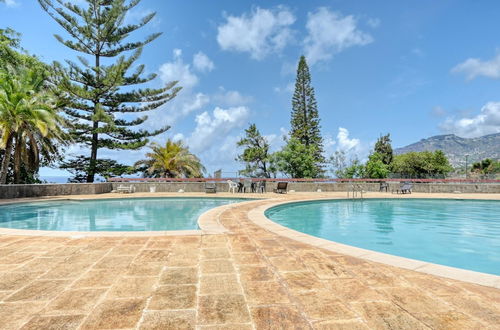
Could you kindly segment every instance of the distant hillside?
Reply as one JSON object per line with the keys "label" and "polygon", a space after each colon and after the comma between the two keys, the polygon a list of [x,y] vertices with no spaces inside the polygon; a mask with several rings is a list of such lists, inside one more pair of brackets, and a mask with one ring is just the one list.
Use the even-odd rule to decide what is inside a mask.
{"label": "distant hillside", "polygon": [[442,150],[448,157],[451,164],[455,167],[460,166],[464,166],[465,162],[465,155],[469,154],[469,164],[481,160],[485,158],[500,159],[500,133],[497,133],[475,138],[462,138],[452,134],[434,136],[409,145],[404,147],[395,149],[396,154],[411,152],[429,151]]}

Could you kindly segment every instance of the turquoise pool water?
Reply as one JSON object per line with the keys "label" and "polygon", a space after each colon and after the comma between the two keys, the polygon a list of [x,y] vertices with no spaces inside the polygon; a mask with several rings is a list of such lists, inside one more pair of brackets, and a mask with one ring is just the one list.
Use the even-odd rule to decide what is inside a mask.
{"label": "turquoise pool water", "polygon": [[500,201],[468,200],[404,199],[370,199],[368,200],[337,200],[302,202],[278,206],[267,210],[266,216],[279,224],[310,235],[358,247],[419,260],[476,271],[500,275]]}
{"label": "turquoise pool water", "polygon": [[175,230],[187,230],[198,229],[197,219],[204,212],[215,207],[247,200],[234,198],[121,198],[117,199],[83,200],[82,201],[70,200],[15,204],[0,206],[0,227],[20,229],[64,231],[152,231]]}

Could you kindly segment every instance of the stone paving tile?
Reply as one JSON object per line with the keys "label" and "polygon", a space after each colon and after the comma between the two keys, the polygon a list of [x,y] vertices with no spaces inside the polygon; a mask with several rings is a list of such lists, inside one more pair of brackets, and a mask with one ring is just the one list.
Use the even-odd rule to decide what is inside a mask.
{"label": "stone paving tile", "polygon": [[257,329],[267,329],[271,330],[280,329],[312,329],[311,324],[295,309],[285,306],[267,306],[263,307],[255,307],[251,309],[253,320]]}
{"label": "stone paving tile", "polygon": [[373,301],[371,302],[356,303],[352,304],[355,311],[359,313],[367,323],[370,328],[383,329],[429,329],[425,324],[418,320],[406,311],[391,302],[385,301]]}
{"label": "stone paving tile", "polygon": [[320,321],[313,323],[314,329],[323,330],[369,330],[370,328],[363,322],[359,320],[346,320],[348,321],[340,320],[331,320],[327,321]]}
{"label": "stone paving tile", "polygon": [[111,299],[122,298],[135,298],[146,297],[150,296],[154,289],[153,288],[157,281],[157,277],[122,277],[114,284],[109,291],[107,297]]}
{"label": "stone paving tile", "polygon": [[52,330],[66,329],[65,330],[77,329],[80,325],[85,316],[86,315],[61,315],[59,316],[35,316],[24,325],[21,329],[24,330],[35,330],[37,329]]}
{"label": "stone paving tile", "polygon": [[243,282],[243,286],[247,299],[248,305],[257,305],[280,304],[287,304],[291,302],[286,291],[283,285],[276,281],[268,281],[266,282],[260,281],[256,282]]}
{"label": "stone paving tile", "polygon": [[20,328],[27,320],[37,313],[44,307],[45,303],[41,302],[25,302],[19,303],[0,303],[0,329],[4,329],[8,330]]}
{"label": "stone paving tile", "polygon": [[118,276],[122,273],[122,269],[98,269],[96,270],[91,270],[84,274],[71,286],[74,288],[95,288],[110,287],[116,280]]}
{"label": "stone paving tile", "polygon": [[159,263],[131,263],[126,270],[125,275],[130,276],[159,276],[159,275],[164,268],[165,267],[163,264]]}
{"label": "stone paving tile", "polygon": [[302,306],[302,308],[311,319],[318,320],[322,320],[335,319],[339,320],[356,318],[356,314],[330,292],[322,291],[307,291],[305,292],[301,292],[295,295],[296,298]]}
{"label": "stone paving tile", "polygon": [[130,328],[134,328],[141,318],[146,302],[144,299],[119,299],[117,300],[106,300],[96,307],[82,326],[81,329],[111,329]]}
{"label": "stone paving tile", "polygon": [[194,267],[189,267],[185,268],[171,268],[164,271],[161,276],[160,280],[160,284],[163,285],[186,284],[196,284],[198,281],[198,269]]}
{"label": "stone paving tile", "polygon": [[43,272],[11,272],[7,273],[0,274],[0,291],[10,291],[19,289],[23,287],[28,283],[35,279],[43,274]]}
{"label": "stone paving tile", "polygon": [[50,300],[56,297],[70,282],[66,280],[38,280],[32,282],[28,285],[7,298],[4,300],[8,302],[23,301],[45,301]]}
{"label": "stone paving tile", "polygon": [[159,330],[188,330],[195,329],[195,323],[196,314],[194,310],[190,311],[145,311],[142,322],[140,325],[139,329],[150,330],[150,329]]}
{"label": "stone paving tile", "polygon": [[222,325],[218,325],[198,326],[197,328],[200,330],[252,330],[254,329],[251,324],[226,324]]}
{"label": "stone paving tile", "polygon": [[50,303],[41,313],[45,315],[62,314],[85,314],[91,311],[100,297],[107,291],[103,289],[78,289],[76,290],[69,290],[65,291]]}
{"label": "stone paving tile", "polygon": [[199,294],[203,295],[207,295],[228,294],[241,293],[241,288],[239,283],[235,274],[225,274],[221,275],[204,275],[200,277],[200,289]]}
{"label": "stone paving tile", "polygon": [[264,266],[255,266],[243,265],[239,267],[239,271],[242,281],[266,281],[273,280],[274,276],[273,272],[269,268]]}
{"label": "stone paving tile", "polygon": [[200,265],[200,270],[202,274],[220,274],[235,273],[235,268],[233,265],[232,261],[228,259],[213,259],[211,260],[203,260]]}
{"label": "stone paving tile", "polygon": [[197,289],[195,285],[170,285],[166,286],[160,286],[153,294],[150,302],[147,309],[154,310],[168,310],[191,309],[195,309],[196,295],[196,289]]}
{"label": "stone paving tile", "polygon": [[199,297],[198,324],[203,325],[221,324],[230,323],[245,323],[250,321],[250,316],[243,295],[223,294],[225,295],[217,295],[201,296]]}
{"label": "stone paving tile", "polygon": [[[0,329],[173,329],[402,329],[496,329],[500,323],[500,290],[443,278],[389,266],[320,249],[273,234],[249,221],[247,215],[252,205],[229,209],[221,214],[220,222],[232,232],[214,235],[92,238],[32,237],[0,235]],[[260,201],[254,205],[261,205],[268,202]],[[298,198],[291,195],[285,198]]]}

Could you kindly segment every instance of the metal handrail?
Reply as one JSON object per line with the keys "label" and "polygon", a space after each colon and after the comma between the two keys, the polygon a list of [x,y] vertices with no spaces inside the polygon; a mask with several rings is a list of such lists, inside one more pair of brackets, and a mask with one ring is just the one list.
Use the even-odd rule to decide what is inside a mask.
{"label": "metal handrail", "polygon": [[364,192],[361,185],[359,184],[351,184],[350,187],[352,189],[348,189],[347,194],[347,198],[350,198],[350,192],[352,192],[352,199],[356,199],[359,192],[360,199],[363,199],[363,192]]}

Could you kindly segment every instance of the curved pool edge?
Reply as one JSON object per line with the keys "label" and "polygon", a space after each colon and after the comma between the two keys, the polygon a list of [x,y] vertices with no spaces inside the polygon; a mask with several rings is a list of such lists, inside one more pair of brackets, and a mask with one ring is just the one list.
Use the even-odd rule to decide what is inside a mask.
{"label": "curved pool edge", "polygon": [[281,225],[269,219],[264,213],[269,209],[281,205],[319,200],[341,200],[346,198],[329,198],[302,199],[272,202],[255,208],[248,212],[248,217],[250,221],[280,236],[291,239],[336,253],[342,254],[366,260],[380,263],[405,269],[461,281],[500,289],[500,276],[432,263],[393,255],[344,244],[317,237],[300,232]]}
{"label": "curved pool edge", "polygon": [[[76,238],[95,237],[147,237],[170,236],[184,236],[205,235],[220,234],[230,232],[220,223],[219,218],[222,213],[235,206],[264,200],[253,197],[242,196],[237,198],[244,198],[248,200],[216,207],[208,210],[204,212],[198,217],[197,222],[200,229],[188,230],[150,231],[62,231],[40,230],[20,229],[6,228],[0,227],[0,235],[31,236]],[[52,201],[106,199],[120,199],[124,196],[100,196],[84,197],[76,195],[75,197],[62,196],[58,196],[46,198],[33,198],[17,200],[12,200],[5,202],[0,202],[0,206],[5,205],[23,203],[46,202]],[[203,198],[203,196],[167,196],[161,195],[141,196],[134,196],[129,194],[124,198],[176,198],[180,197],[195,198]],[[210,198],[230,198],[226,196],[210,196]]]}

